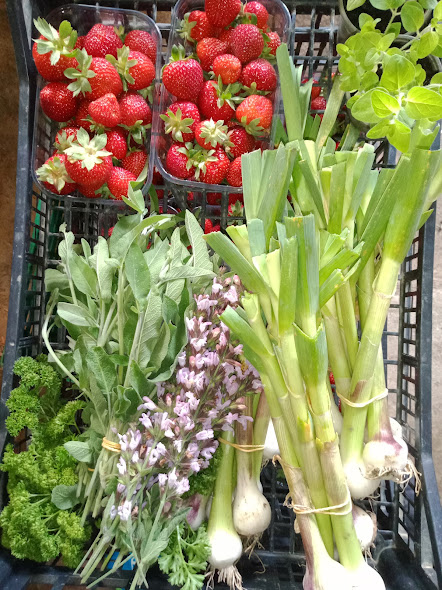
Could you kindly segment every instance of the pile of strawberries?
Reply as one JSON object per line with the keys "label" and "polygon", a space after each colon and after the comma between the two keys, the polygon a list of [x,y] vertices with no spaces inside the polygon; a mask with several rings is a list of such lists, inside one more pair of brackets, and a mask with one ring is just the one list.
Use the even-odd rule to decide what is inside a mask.
{"label": "pile of strawberries", "polygon": [[40,105],[46,116],[61,125],[54,142],[55,152],[37,171],[38,178],[48,189],[57,194],[69,194],[76,190],[86,197],[108,197],[121,200],[128,193],[129,183],[143,176],[147,165],[146,136],[152,122],[152,111],[148,101],[152,94],[156,71],[156,41],[147,31],[133,30],[124,35],[124,31],[101,24],[94,25],[85,36],[79,36],[68,21],[63,21],[58,30],[39,17],[34,23],[41,36],[34,43],[32,52],[37,70],[47,83],[40,93]]}
{"label": "pile of strawberries", "polygon": [[164,132],[168,141],[159,148],[164,154],[163,162],[167,171],[174,177],[211,184],[225,183],[235,187],[242,186],[241,155],[262,147],[262,141],[268,138],[272,122],[277,75],[273,64],[277,48],[281,43],[278,33],[269,30],[269,15],[265,6],[255,0],[243,5],[240,0],[205,0],[205,11],[195,10],[185,15],[180,32],[186,46],[174,46],[170,61],[163,70],[163,83],[169,94],[166,98],[167,107],[160,116],[164,123]]}

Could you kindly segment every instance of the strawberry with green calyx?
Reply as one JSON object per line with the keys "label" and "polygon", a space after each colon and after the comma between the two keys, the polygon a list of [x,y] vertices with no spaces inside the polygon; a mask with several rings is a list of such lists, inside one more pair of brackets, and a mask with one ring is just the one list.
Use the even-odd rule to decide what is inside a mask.
{"label": "strawberry with green calyx", "polygon": [[[230,162],[224,150],[220,148],[216,148],[215,150],[201,150],[207,154],[207,158],[203,165],[196,167],[195,177],[202,182],[209,184],[219,184],[223,182],[227,174],[230,164]],[[196,162],[196,156],[194,156],[192,161]]]}
{"label": "strawberry with green calyx", "polygon": [[254,90],[254,92],[259,91],[271,92],[276,89],[277,83],[277,77],[275,69],[266,59],[259,58],[250,62],[243,68],[241,76],[241,81],[244,86]]}
{"label": "strawberry with green calyx", "polygon": [[146,101],[136,92],[131,91],[126,93],[119,101],[121,116],[121,121],[120,126],[127,130],[137,143],[142,144],[146,136],[146,130],[151,127],[152,117],[152,112]]}
{"label": "strawberry with green calyx", "polygon": [[101,134],[94,136],[91,140],[85,130],[79,129],[77,133],[77,140],[66,151],[67,159],[65,164],[67,172],[74,181],[82,185],[97,188],[106,182],[113,167],[112,162],[111,153],[105,149],[107,138],[106,134]]}
{"label": "strawberry with green calyx", "polygon": [[174,141],[185,143],[193,140],[195,135],[195,127],[200,121],[200,115],[197,106],[193,103],[182,101],[171,104],[170,106],[165,114],[160,115],[160,118],[165,122],[165,133],[168,134],[170,133]]}
{"label": "strawberry with green calyx", "polygon": [[118,100],[114,94],[109,93],[91,102],[88,106],[88,113],[96,124],[111,128],[119,124],[121,120],[121,114]]}
{"label": "strawberry with green calyx", "polygon": [[109,54],[117,57],[117,50],[123,46],[122,42],[119,36],[112,26],[99,23],[94,25],[87,34],[84,41],[84,47],[88,54],[94,57],[99,57],[104,58]]}
{"label": "strawberry with green calyx", "polygon": [[75,54],[75,46],[77,39],[77,33],[67,20],[61,23],[58,31],[46,21],[40,17],[34,21],[35,27],[41,35],[33,44],[32,53],[36,67],[41,76],[46,80],[55,82],[65,80],[64,70],[76,65]]}
{"label": "strawberry with green calyx", "polygon": [[256,16],[258,28],[263,29],[267,26],[268,18],[269,18],[269,14],[265,6],[259,2],[253,1],[251,2],[247,2],[244,6],[243,10],[245,14],[252,14]]}
{"label": "strawberry with green calyx", "polygon": [[122,129],[115,129],[104,132],[107,137],[107,141],[105,145],[105,149],[110,152],[115,159],[120,160],[126,157],[127,153],[127,136]]}
{"label": "strawberry with green calyx", "polygon": [[268,31],[264,36],[265,46],[261,56],[263,58],[274,61],[276,60],[276,52],[277,48],[281,45],[281,40],[278,33],[274,31]]}
{"label": "strawberry with green calyx", "polygon": [[73,80],[68,87],[76,96],[81,93],[89,100],[94,100],[108,93],[112,93],[118,96],[123,90],[121,79],[116,69],[106,59],[98,57],[93,57],[89,56],[84,48],[76,53],[76,59],[78,63],[77,68],[68,68],[65,72],[66,77]]}
{"label": "strawberry with green calyx", "polygon": [[267,97],[256,95],[251,95],[244,99],[243,101],[236,110],[236,117],[249,133],[253,135],[260,135],[265,130],[267,131],[271,126],[273,115],[273,106],[271,101]]}
{"label": "strawberry with green calyx", "polygon": [[239,24],[233,31],[231,38],[231,45],[232,53],[244,64],[258,58],[261,54],[264,48],[264,39],[262,33],[256,25],[248,24]]}
{"label": "strawberry with green calyx", "polygon": [[78,102],[78,98],[70,91],[67,83],[59,82],[50,82],[40,91],[40,106],[46,116],[55,121],[60,122],[66,122],[73,118],[77,112]]}
{"label": "strawberry with green calyx", "polygon": [[165,162],[166,168],[172,176],[183,179],[189,179],[193,174],[193,162],[190,154],[193,150],[193,146],[190,142],[184,146],[177,144],[172,144],[167,153]]}
{"label": "strawberry with green calyx", "polygon": [[66,155],[57,153],[46,160],[46,161],[36,172],[38,178],[46,188],[55,193],[61,195],[69,194],[76,190],[77,187],[75,182],[70,177],[66,169]]}
{"label": "strawberry with green calyx", "polygon": [[127,33],[123,43],[132,50],[143,53],[148,56],[154,65],[156,62],[156,58],[157,52],[156,43],[154,39],[151,34],[146,31],[135,29]]}
{"label": "strawberry with green calyx", "polygon": [[66,149],[71,146],[73,141],[77,139],[77,132],[80,127],[69,125],[68,126],[61,128],[57,133],[55,137],[54,146],[58,151],[62,152]]}
{"label": "strawberry with green calyx", "polygon": [[242,186],[241,158],[242,157],[237,157],[231,163],[227,173],[227,183],[232,186],[238,187]]}
{"label": "strawberry with green calyx", "polygon": [[150,86],[155,77],[155,68],[150,58],[143,53],[131,50],[128,46],[124,46],[117,51],[117,58],[111,55],[105,57],[116,69],[120,75],[124,90],[130,89],[135,90],[140,90]]}
{"label": "strawberry with green calyx", "polygon": [[244,99],[237,94],[241,89],[241,85],[236,83],[224,86],[220,76],[217,83],[213,80],[205,82],[198,99],[198,104],[200,111],[204,117],[208,119],[212,118],[215,120],[222,120],[226,123],[234,116],[236,105]]}
{"label": "strawberry with green calyx", "polygon": [[[147,163],[148,156],[146,150],[133,150],[128,153],[122,160],[122,167],[127,170],[128,170],[134,174],[137,179],[145,168]],[[155,182],[153,178],[152,183],[155,184],[162,184],[162,182]]]}
{"label": "strawberry with green calyx", "polygon": [[155,80],[154,80],[151,85],[146,88],[138,90],[138,94],[144,98],[148,103],[153,104],[154,99],[155,87]]}
{"label": "strawberry with green calyx", "polygon": [[221,78],[223,84],[231,84],[237,82],[241,76],[242,66],[240,60],[236,56],[226,53],[225,54],[219,55],[213,59],[212,70],[216,78]]}
{"label": "strawberry with green calyx", "polygon": [[213,61],[217,56],[225,54],[227,51],[227,46],[228,45],[216,38],[211,37],[207,37],[198,42],[196,48],[196,52],[199,60],[204,71],[209,71],[212,67]]}
{"label": "strawberry with green calyx", "polygon": [[107,185],[110,192],[110,198],[117,200],[121,200],[128,195],[129,187],[131,182],[136,182],[137,178],[133,173],[126,169],[119,167],[113,167],[107,181]]}
{"label": "strawberry with green calyx", "polygon": [[225,27],[231,24],[239,14],[242,6],[241,0],[205,0],[205,9],[208,20],[214,27]]}
{"label": "strawberry with green calyx", "polygon": [[202,68],[199,62],[194,59],[185,57],[185,49],[181,46],[174,46],[172,49],[170,62],[163,68],[163,83],[166,89],[174,96],[182,100],[194,100],[199,95],[204,83],[204,77]]}
{"label": "strawberry with green calyx", "polygon": [[203,38],[215,36],[215,29],[209,21],[205,12],[200,10],[196,10],[185,14],[184,18],[181,22],[181,27],[179,30],[179,34],[183,39],[192,43],[202,40]]}
{"label": "strawberry with green calyx", "polygon": [[210,119],[198,123],[195,129],[195,138],[198,144],[205,149],[209,150],[218,147],[229,145],[229,146],[234,145],[229,142],[228,133],[227,135],[228,129],[226,125],[224,125],[222,120],[216,121]]}
{"label": "strawberry with green calyx", "polygon": [[241,201],[239,197],[243,195],[239,195],[235,194],[236,195],[232,195],[232,197],[236,196],[236,200],[231,204],[229,204],[228,209],[228,216],[230,217],[243,218],[244,216],[244,206]]}
{"label": "strawberry with green calyx", "polygon": [[237,125],[228,131],[228,144],[225,149],[228,154],[234,158],[237,158],[243,154],[253,151],[255,148],[255,139],[253,135],[249,134],[243,126]]}

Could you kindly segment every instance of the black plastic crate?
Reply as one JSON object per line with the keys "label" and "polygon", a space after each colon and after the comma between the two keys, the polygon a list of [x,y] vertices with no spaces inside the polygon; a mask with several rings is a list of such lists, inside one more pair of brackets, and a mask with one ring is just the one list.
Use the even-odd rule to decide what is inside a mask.
{"label": "black plastic crate", "polygon": [[[431,452],[431,352],[432,286],[435,222],[434,214],[416,238],[401,273],[397,297],[390,312],[384,336],[387,382],[393,399],[396,394],[396,417],[403,427],[404,436],[422,478],[423,490],[417,497],[412,484],[404,490],[390,482],[383,484],[376,500],[371,501],[371,509],[378,515],[379,531],[374,559],[390,590],[442,588],[442,516]],[[93,245],[100,234],[106,236],[125,206],[120,203],[97,200],[60,198],[45,192],[41,193],[33,186],[31,151],[37,74],[31,56],[32,19],[46,14],[63,3],[59,0],[7,0],[11,29],[15,47],[20,86],[19,125],[19,155],[12,275],[0,410],[0,453],[5,445],[5,402],[13,385],[12,366],[20,355],[36,355],[43,350],[41,335],[46,300],[43,280],[45,269],[56,264],[58,243],[61,239],[57,229],[63,221],[79,238],[85,238]],[[268,466],[263,475],[264,490],[272,505],[272,522],[263,539],[263,547],[252,560],[243,559],[240,565],[245,588],[249,590],[279,590],[300,589],[305,565],[300,537],[294,533],[293,513],[283,506],[287,489],[276,468]],[[293,14],[289,46],[297,65],[303,65],[307,77],[324,71],[328,85],[337,66],[335,43],[339,18],[334,1],[298,2],[291,0],[286,3]],[[45,565],[15,560],[6,550],[0,549],[0,590],[22,590],[30,583],[48,584],[55,590],[61,590],[65,585],[78,583],[78,578],[70,571],[55,564]],[[206,191],[195,193],[190,201],[186,191],[176,185],[163,186],[162,208],[198,208],[201,224],[206,219],[219,220],[224,229],[228,222],[228,187],[222,190],[221,207],[208,204]],[[156,21],[163,36],[163,51],[167,45],[172,1],[132,0],[82,1],[87,4],[129,8],[143,11]],[[131,572],[122,572],[102,582],[105,587],[125,587]],[[382,144],[377,145],[377,165],[394,165],[395,153],[384,151]],[[155,590],[170,588],[163,576],[153,570],[150,587]],[[53,345],[57,349],[65,347],[65,333],[61,331],[52,333]],[[0,482],[0,509],[5,503],[5,482],[3,476]]]}

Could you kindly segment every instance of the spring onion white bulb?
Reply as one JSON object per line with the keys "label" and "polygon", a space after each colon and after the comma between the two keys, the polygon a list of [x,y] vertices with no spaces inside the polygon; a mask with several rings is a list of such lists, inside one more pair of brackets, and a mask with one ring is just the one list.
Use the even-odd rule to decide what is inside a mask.
{"label": "spring onion white bulb", "polygon": [[372,495],[380,484],[380,478],[367,478],[366,476],[367,472],[364,464],[362,461],[350,460],[344,465],[344,470],[352,499],[363,499]]}
{"label": "spring onion white bulb", "polygon": [[339,563],[333,559],[326,553],[315,562],[315,566],[313,572],[308,565],[303,580],[303,590],[352,590],[351,578],[347,570]]}
{"label": "spring onion white bulb", "polygon": [[275,455],[280,455],[280,451],[276,436],[275,430],[272,421],[269,421],[264,447],[263,456],[264,461],[272,460]]}
{"label": "spring onion white bulb", "polygon": [[369,552],[372,545],[373,545],[377,532],[377,520],[375,514],[371,512],[367,512],[358,506],[353,504],[352,513],[355,531],[363,553]]}
{"label": "spring onion white bulb", "polygon": [[379,573],[371,567],[364,561],[362,561],[359,567],[354,570],[347,570],[350,577],[352,590],[385,590],[385,585]]}
{"label": "spring onion white bulb", "polygon": [[363,460],[368,474],[370,474],[382,476],[391,472],[401,472],[405,471],[408,461],[408,449],[406,443],[401,439],[393,436],[392,438],[386,438],[379,440],[372,440],[365,445],[363,453]]}
{"label": "spring onion white bulb", "polygon": [[271,509],[269,503],[258,488],[256,482],[253,478],[244,479],[242,483],[238,478],[238,485],[233,506],[233,520],[236,531],[242,536],[249,537],[262,534],[268,528],[271,518]]}

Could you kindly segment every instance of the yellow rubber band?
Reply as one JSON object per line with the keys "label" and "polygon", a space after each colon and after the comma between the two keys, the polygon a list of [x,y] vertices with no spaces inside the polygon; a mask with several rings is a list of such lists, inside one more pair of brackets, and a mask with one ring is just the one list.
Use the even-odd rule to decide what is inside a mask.
{"label": "yellow rubber band", "polygon": [[353,402],[347,398],[336,392],[337,397],[345,404],[351,407],[358,408],[362,408],[366,407],[372,403],[380,400],[387,397],[389,393],[387,387],[383,392],[374,397],[371,398],[365,402]]}
{"label": "yellow rubber band", "polygon": [[119,453],[121,452],[121,445],[118,443],[113,442],[109,440],[105,437],[103,437],[102,443],[102,447],[109,451]]}
{"label": "yellow rubber band", "polygon": [[[318,508],[308,506],[293,504],[290,501],[290,492],[286,497],[284,504],[286,506],[293,510],[297,515],[322,514],[337,516],[343,516],[349,514],[352,510],[352,502],[350,494],[347,487],[347,497],[345,501],[339,504]],[[272,460],[274,465],[277,460],[282,466],[291,467],[283,461],[279,455],[275,455]],[[346,510],[341,510],[347,506]]]}
{"label": "yellow rubber band", "polygon": [[262,451],[265,449],[264,445],[241,445],[234,443],[228,441],[220,437],[218,441],[224,444],[226,444],[240,451],[248,453]]}

